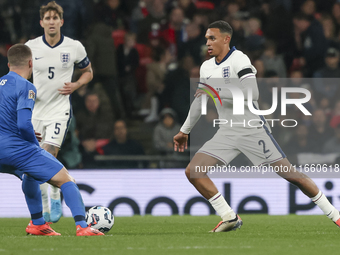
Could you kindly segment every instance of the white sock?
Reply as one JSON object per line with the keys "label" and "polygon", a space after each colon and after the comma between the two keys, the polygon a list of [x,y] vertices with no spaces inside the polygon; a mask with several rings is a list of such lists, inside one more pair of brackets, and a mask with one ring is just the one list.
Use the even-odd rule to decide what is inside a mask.
{"label": "white sock", "polygon": [[231,220],[235,218],[236,216],[235,212],[233,211],[224,198],[219,191],[218,193],[208,200],[216,211],[219,216],[221,216],[222,220],[225,221]]}
{"label": "white sock", "polygon": [[340,216],[339,212],[329,201],[323,193],[319,190],[318,194],[314,197],[311,198],[311,199],[324,213],[327,217],[335,222],[340,218]]}
{"label": "white sock", "polygon": [[43,213],[47,212],[50,213],[50,209],[48,195],[48,189],[49,185],[48,183],[44,183],[40,185],[40,188],[42,197]]}
{"label": "white sock", "polygon": [[51,186],[51,190],[50,195],[51,199],[58,200],[60,200],[60,189],[57,187],[52,186],[54,185],[49,185]]}

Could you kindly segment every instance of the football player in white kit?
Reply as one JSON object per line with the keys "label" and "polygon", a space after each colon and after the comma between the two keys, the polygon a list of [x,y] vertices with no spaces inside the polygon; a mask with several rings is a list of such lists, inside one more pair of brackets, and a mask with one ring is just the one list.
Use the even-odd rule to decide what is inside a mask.
{"label": "football player in white kit", "polygon": [[[93,77],[91,65],[84,47],[79,41],[67,37],[61,34],[61,27],[64,23],[63,16],[63,8],[53,1],[40,8],[40,24],[44,31],[44,35],[29,41],[25,44],[29,46],[33,54],[33,82],[37,89],[37,94],[36,103],[33,112],[32,121],[35,131],[41,133],[43,140],[39,143],[44,149],[56,157],[66,135],[69,124],[72,117],[72,111],[70,97],[72,93],[83,85],[91,81]],[[60,197],[60,191],[58,188],[51,186],[51,212],[48,199],[48,184],[46,183],[41,185],[42,198],[43,202],[43,214],[46,222],[57,222],[60,218],[62,213]],[[70,82],[73,74],[74,64],[81,70],[82,74],[76,82]]]}
{"label": "football player in white kit", "polygon": [[[272,136],[269,128],[265,125],[258,127],[252,127],[248,125],[221,125],[215,135],[200,148],[186,168],[185,172],[188,179],[195,187],[211,204],[222,219],[211,232],[227,232],[241,227],[243,223],[241,219],[229,205],[205,172],[195,172],[196,166],[206,169],[219,163],[227,165],[239,154],[243,153],[256,165],[269,164],[277,169],[287,168],[289,172],[278,171],[278,175],[295,185],[316,204],[336,225],[340,228],[340,214],[328,200],[312,180],[303,173],[295,171],[281,149]],[[248,88],[252,91],[252,99],[254,107],[258,107],[257,102],[259,95],[255,74],[256,70],[246,55],[234,47],[230,48],[230,42],[232,35],[232,29],[226,21],[217,21],[210,24],[206,32],[208,54],[213,57],[203,63],[200,70],[200,85],[205,84],[211,85],[215,90],[219,91],[219,95],[223,103],[222,105],[216,104],[219,119],[231,120],[235,123],[247,122],[252,119],[257,119],[266,123],[265,119],[261,116],[251,113],[245,101],[244,115],[233,115],[233,95],[229,89],[224,89],[228,83],[241,89],[247,101]],[[174,151],[183,152],[187,147],[188,135],[201,116],[201,106],[202,94],[207,93],[199,88],[196,93],[186,120],[179,132],[174,138]]]}

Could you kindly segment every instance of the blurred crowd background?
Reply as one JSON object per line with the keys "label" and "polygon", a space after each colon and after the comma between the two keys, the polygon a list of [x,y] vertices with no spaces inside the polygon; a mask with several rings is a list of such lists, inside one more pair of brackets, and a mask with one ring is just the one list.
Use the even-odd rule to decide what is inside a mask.
{"label": "blurred crowd background", "polygon": [[[74,117],[65,142],[58,157],[68,168],[130,168],[185,167],[189,160],[190,154],[174,153],[172,140],[184,121],[190,106],[190,100],[196,89],[190,85],[190,78],[198,78],[200,64],[209,57],[206,52],[205,31],[211,22],[222,19],[230,23],[234,31],[231,44],[248,55],[257,70],[261,110],[270,108],[272,100],[271,87],[306,87],[312,94],[312,98],[305,106],[313,116],[305,116],[295,107],[288,108],[287,116],[281,116],[279,111],[267,118],[298,120],[297,128],[286,128],[276,123],[272,129],[275,138],[293,163],[303,164],[308,162],[327,163],[337,163],[340,152],[340,93],[339,84],[340,72],[339,61],[340,39],[340,1],[332,0],[130,0],[56,0],[64,9],[64,25],[61,33],[84,43],[94,71],[93,81],[72,94]],[[6,52],[10,45],[43,35],[43,31],[39,24],[39,8],[49,0],[0,0],[0,76],[8,73]],[[208,109],[209,114],[201,118],[191,141],[193,147],[203,145],[199,133],[205,126],[212,126],[212,120],[218,117],[213,109]],[[239,157],[231,164],[250,165],[249,161],[244,157]],[[76,69],[74,79],[80,76]],[[292,98],[301,96],[290,94]]]}

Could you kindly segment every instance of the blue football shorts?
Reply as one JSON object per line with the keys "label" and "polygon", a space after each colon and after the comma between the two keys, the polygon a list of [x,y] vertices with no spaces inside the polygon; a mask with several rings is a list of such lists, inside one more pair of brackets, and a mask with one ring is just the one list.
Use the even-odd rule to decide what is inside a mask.
{"label": "blue football shorts", "polygon": [[2,152],[0,156],[0,172],[12,174],[22,179],[24,173],[34,178],[39,184],[44,183],[48,181],[64,167],[53,155],[43,149],[32,143],[26,141],[15,139],[11,139],[10,144],[7,145],[5,141],[1,145]]}

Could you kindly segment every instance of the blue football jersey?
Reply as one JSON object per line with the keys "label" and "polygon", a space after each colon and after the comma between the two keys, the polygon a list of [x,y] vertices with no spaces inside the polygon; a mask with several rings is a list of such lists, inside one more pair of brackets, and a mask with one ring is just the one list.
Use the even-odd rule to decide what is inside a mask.
{"label": "blue football jersey", "polygon": [[34,105],[36,96],[36,89],[34,85],[30,82],[16,73],[14,72],[10,72],[7,74],[0,78],[0,141],[7,140],[11,137],[21,138],[21,136],[17,124],[17,110],[28,108],[27,109],[33,110]]}
{"label": "blue football jersey", "polygon": [[28,174],[38,181],[38,183],[43,183],[49,180],[64,167],[63,165],[49,153],[34,143],[26,140],[21,136],[17,123],[17,111],[23,109],[28,109],[33,110],[36,96],[36,89],[34,85],[19,75],[14,72],[9,72],[8,74],[0,78],[0,172],[14,174],[21,179],[24,173]]}

